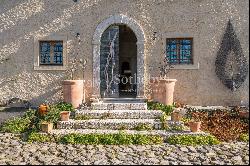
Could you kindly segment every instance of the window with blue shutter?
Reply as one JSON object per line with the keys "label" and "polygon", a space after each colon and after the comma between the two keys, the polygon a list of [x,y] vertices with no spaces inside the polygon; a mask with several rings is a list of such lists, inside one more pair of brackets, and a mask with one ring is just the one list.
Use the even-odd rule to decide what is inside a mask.
{"label": "window with blue shutter", "polygon": [[166,51],[166,55],[169,60],[170,63],[173,64],[193,64],[193,57],[192,53],[193,45],[193,39],[191,38],[168,38],[166,43],[167,43]]}

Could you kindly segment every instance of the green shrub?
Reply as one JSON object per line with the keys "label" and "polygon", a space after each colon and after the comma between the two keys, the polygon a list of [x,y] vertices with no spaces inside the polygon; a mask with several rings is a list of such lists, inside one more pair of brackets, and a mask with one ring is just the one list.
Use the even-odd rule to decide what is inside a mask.
{"label": "green shrub", "polygon": [[70,111],[74,113],[75,111],[72,105],[73,104],[70,104],[62,102],[62,103],[51,105],[50,105],[48,109],[48,113],[42,118],[41,118],[43,121],[52,122],[55,126],[57,123],[60,119],[60,113],[63,111]]}
{"label": "green shrub", "polygon": [[176,136],[171,136],[167,138],[167,142],[170,144],[175,144],[186,145],[190,145],[194,146],[199,145],[215,145],[220,143],[220,142],[216,137],[209,135],[174,135]]}
{"label": "green shrub", "polygon": [[28,136],[27,141],[31,143],[34,142],[43,142],[41,143],[48,142],[56,142],[57,139],[54,137],[50,135],[42,134],[35,132],[31,132]]}
{"label": "green shrub", "polygon": [[125,125],[121,125],[118,130],[128,130],[129,128],[129,127]]}
{"label": "green shrub", "polygon": [[182,117],[181,121],[185,123],[189,123],[192,119],[189,117]]}
{"label": "green shrub", "polygon": [[42,118],[39,114],[37,110],[35,110],[29,109],[31,110],[27,110],[24,115],[23,118],[28,118],[30,120],[29,129],[27,130],[31,131],[35,130],[39,130],[40,126],[39,126],[42,119]]}
{"label": "green shrub", "polygon": [[104,113],[100,118],[101,119],[107,119],[111,117],[112,115],[113,114],[106,112],[108,113]]}
{"label": "green shrub", "polygon": [[45,115],[44,115],[43,119],[44,121],[51,122],[55,124],[60,120],[60,112],[63,112],[54,105],[51,105],[48,110],[48,113]]}
{"label": "green shrub", "polygon": [[171,130],[179,131],[183,131],[185,129],[184,126],[180,125],[172,125],[171,128]]}
{"label": "green shrub", "polygon": [[106,145],[130,145],[135,144],[139,145],[158,144],[162,144],[163,142],[163,138],[159,136],[142,135],[138,134],[133,135],[124,133],[122,132],[115,134],[77,134],[75,133],[69,134],[62,136],[57,136],[47,135],[35,132],[31,132],[28,136],[27,141],[30,142],[54,142],[66,144],[76,144],[97,145],[101,145],[99,144]]}
{"label": "green shrub", "polygon": [[22,133],[33,130],[37,130],[39,126],[40,118],[41,118],[36,110],[28,109],[30,110],[25,111],[24,115],[22,117],[18,117],[7,120],[1,127],[1,131],[5,132],[16,133]]}
{"label": "green shrub", "polygon": [[15,118],[8,120],[1,126],[0,130],[4,132],[19,133],[23,133],[29,131],[37,131],[40,129],[40,125],[42,121],[46,121],[51,122],[55,124],[59,121],[60,117],[60,112],[68,110],[67,111],[75,112],[74,111],[74,109],[72,105],[67,103],[58,103],[60,104],[50,105],[49,107],[49,111],[46,115],[42,116],[40,116],[37,110],[33,110],[31,109],[27,110],[23,116],[21,117]]}
{"label": "green shrub", "polygon": [[245,142],[249,142],[249,134],[242,134],[239,136],[239,140]]}
{"label": "green shrub", "polygon": [[16,134],[22,133],[28,130],[30,125],[30,121],[31,122],[29,118],[17,117],[10,119],[5,122],[1,127],[1,131],[3,132],[18,133]]}
{"label": "green shrub", "polygon": [[148,109],[151,110],[160,110],[164,112],[165,113],[167,114],[165,115],[170,115],[173,111],[175,107],[173,106],[175,105],[165,105],[160,103],[154,102],[147,102]]}
{"label": "green shrub", "polygon": [[134,129],[135,130],[141,131],[146,130],[153,130],[153,127],[147,124],[141,124],[137,125]]}
{"label": "green shrub", "polygon": [[132,137],[132,135],[129,135],[122,132],[121,132],[118,134],[114,135],[115,141],[116,139],[116,144],[126,145],[130,145],[133,144],[133,140],[131,139]]}
{"label": "green shrub", "polygon": [[62,103],[55,104],[54,106],[61,111],[69,111],[73,113],[74,111],[75,113],[75,109],[74,109],[72,104],[64,102],[60,102]]}
{"label": "green shrub", "polygon": [[167,116],[164,112],[163,115],[160,117],[161,127],[162,130],[169,130],[169,126],[167,120]]}

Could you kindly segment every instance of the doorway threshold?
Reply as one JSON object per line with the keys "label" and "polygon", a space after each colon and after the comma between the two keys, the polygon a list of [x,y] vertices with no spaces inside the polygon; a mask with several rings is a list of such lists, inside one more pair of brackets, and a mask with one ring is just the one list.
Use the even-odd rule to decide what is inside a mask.
{"label": "doorway threshold", "polygon": [[145,103],[146,99],[140,98],[104,98],[101,100],[105,103],[112,103],[110,102],[115,103]]}

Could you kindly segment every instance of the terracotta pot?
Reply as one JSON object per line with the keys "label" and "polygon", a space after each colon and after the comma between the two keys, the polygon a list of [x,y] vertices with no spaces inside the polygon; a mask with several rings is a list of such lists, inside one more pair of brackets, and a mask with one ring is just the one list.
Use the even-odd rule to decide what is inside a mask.
{"label": "terracotta pot", "polygon": [[153,100],[160,103],[167,105],[172,105],[173,103],[174,94],[174,90],[175,84],[177,80],[175,79],[162,79],[158,80],[152,81],[151,82],[153,89]]}
{"label": "terracotta pot", "polygon": [[67,80],[63,81],[63,94],[64,102],[72,104],[74,108],[78,108],[82,103],[83,99],[83,80]]}
{"label": "terracotta pot", "polygon": [[239,111],[239,116],[242,118],[249,118],[249,112],[247,111]]}
{"label": "terracotta pot", "polygon": [[41,125],[41,131],[43,132],[50,133],[48,132],[52,131],[53,127],[53,123],[45,122],[44,121]]}
{"label": "terracotta pot", "polygon": [[178,112],[174,112],[172,113],[171,114],[171,121],[177,121],[175,122],[181,121],[182,117],[182,114]]}
{"label": "terracotta pot", "polygon": [[60,113],[61,121],[69,121],[70,116],[70,112],[68,111],[64,111]]}
{"label": "terracotta pot", "polygon": [[201,127],[201,122],[190,122],[188,123],[191,131],[194,132],[199,132]]}
{"label": "terracotta pot", "polygon": [[41,105],[40,105],[38,110],[40,115],[42,115],[42,116],[47,114],[48,110],[48,106],[43,104]]}

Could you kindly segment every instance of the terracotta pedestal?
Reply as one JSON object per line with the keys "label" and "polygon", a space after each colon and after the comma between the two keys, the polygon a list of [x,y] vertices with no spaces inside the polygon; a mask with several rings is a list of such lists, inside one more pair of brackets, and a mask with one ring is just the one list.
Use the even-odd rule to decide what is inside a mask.
{"label": "terracotta pedestal", "polygon": [[153,100],[160,103],[167,105],[172,105],[173,103],[173,98],[175,83],[178,80],[174,79],[161,79],[154,81],[154,82],[152,86],[153,94]]}
{"label": "terracotta pedestal", "polygon": [[69,121],[70,117],[70,112],[68,111],[63,111],[60,113],[61,121]]}
{"label": "terracotta pedestal", "polygon": [[83,100],[83,80],[66,80],[62,82],[63,86],[63,96],[64,102],[71,103],[75,109],[76,108],[78,107],[82,104]]}
{"label": "terracotta pedestal", "polygon": [[50,133],[48,132],[52,131],[53,127],[53,123],[45,122],[44,121],[41,125],[41,131],[43,132]]}

